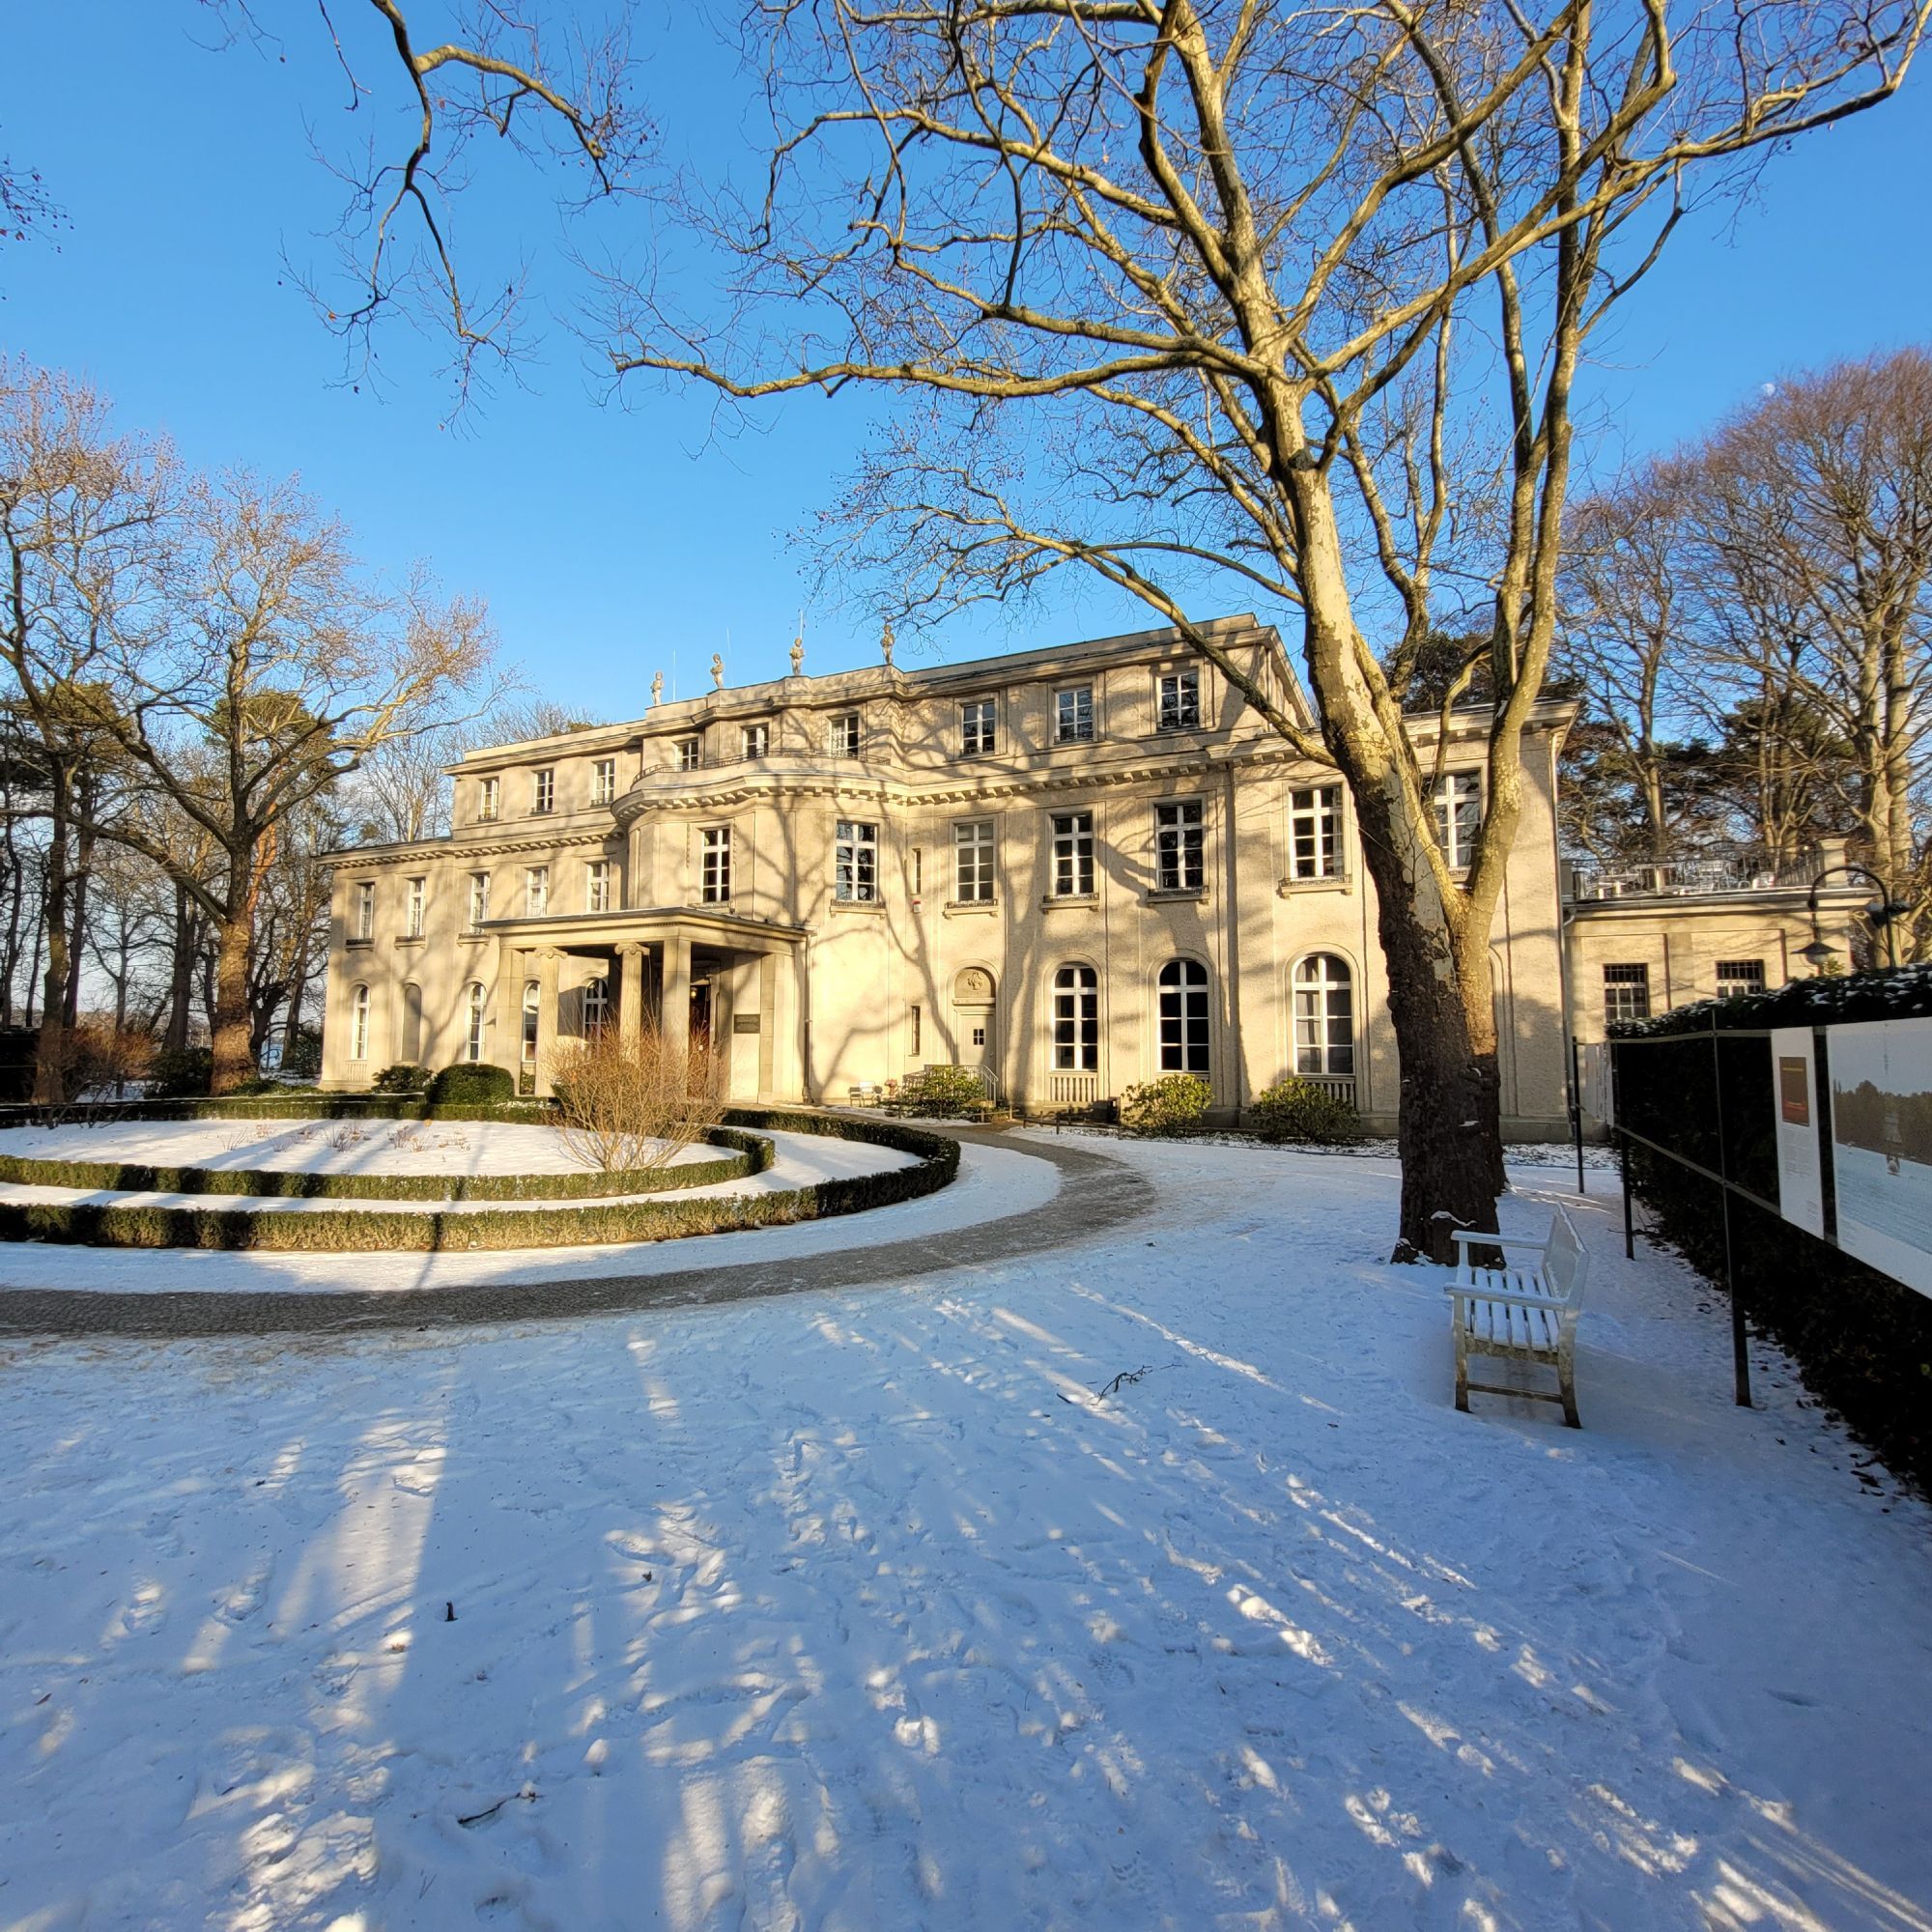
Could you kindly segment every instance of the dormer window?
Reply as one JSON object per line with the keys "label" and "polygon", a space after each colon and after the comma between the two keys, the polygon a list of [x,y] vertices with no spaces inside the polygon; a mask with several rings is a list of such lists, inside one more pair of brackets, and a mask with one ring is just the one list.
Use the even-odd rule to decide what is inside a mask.
{"label": "dormer window", "polygon": [[533,784],[531,811],[534,816],[552,813],[554,809],[554,772],[553,768],[542,768],[532,774]]}
{"label": "dormer window", "polygon": [[591,801],[593,805],[606,806],[613,803],[616,792],[616,762],[613,756],[594,760],[592,771]]}
{"label": "dormer window", "polygon": [[1171,673],[1162,673],[1157,680],[1157,729],[1163,731],[1197,729],[1201,724],[1200,677],[1198,669],[1190,668]]}
{"label": "dormer window", "polygon": [[688,772],[698,770],[702,763],[702,743],[700,737],[693,736],[674,741],[672,749],[672,762],[674,770]]}

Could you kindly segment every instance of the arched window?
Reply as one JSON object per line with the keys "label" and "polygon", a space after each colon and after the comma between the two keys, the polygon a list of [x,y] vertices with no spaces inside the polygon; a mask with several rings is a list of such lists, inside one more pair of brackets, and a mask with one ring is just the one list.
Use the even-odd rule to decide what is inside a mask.
{"label": "arched window", "polygon": [[1054,979],[1054,1031],[1053,1065],[1056,1069],[1089,1071],[1098,1069],[1097,975],[1090,966],[1069,964],[1060,969]]}
{"label": "arched window", "polygon": [[1209,1026],[1207,968],[1195,960],[1176,959],[1161,968],[1158,980],[1160,1065],[1162,1071],[1185,1071],[1204,1075],[1208,1071]]}
{"label": "arched window", "polygon": [[585,1040],[595,1040],[602,1037],[609,1023],[610,1008],[609,979],[601,976],[586,982],[583,993],[583,1027]]}
{"label": "arched window", "polygon": [[533,980],[526,981],[523,999],[522,1060],[527,1065],[533,1065],[537,1058],[539,1037],[541,991],[539,982]]}
{"label": "arched window", "polygon": [[1303,958],[1294,969],[1293,994],[1296,1074],[1352,1076],[1355,1070],[1354,1023],[1351,971],[1347,962],[1335,954],[1321,953]]}
{"label": "arched window", "polygon": [[466,1059],[472,1064],[482,1062],[486,1017],[486,992],[482,982],[470,982],[468,995],[468,1023],[466,1038]]}
{"label": "arched window", "polygon": [[371,998],[369,986],[359,982],[354,988],[352,1000],[351,1041],[351,1060],[363,1061],[368,1058]]}

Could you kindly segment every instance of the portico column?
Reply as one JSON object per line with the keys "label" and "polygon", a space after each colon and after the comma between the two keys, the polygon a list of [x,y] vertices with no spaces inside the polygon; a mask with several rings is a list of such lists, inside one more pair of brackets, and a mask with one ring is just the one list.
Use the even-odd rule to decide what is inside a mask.
{"label": "portico column", "polygon": [[620,1043],[627,1048],[635,1047],[640,1037],[642,1018],[642,987],[645,948],[639,943],[623,943],[616,948],[619,964],[619,998],[618,1020]]}
{"label": "portico column", "polygon": [[691,1000],[691,941],[687,934],[667,935],[662,944],[661,1001],[660,1024],[666,1060],[672,1067],[688,1064]]}
{"label": "portico column", "polygon": [[561,954],[554,949],[544,949],[537,953],[539,991],[538,1024],[536,1047],[535,1086],[538,1095],[552,1092],[549,1076],[549,1061],[554,1055],[557,1037],[558,984]]}

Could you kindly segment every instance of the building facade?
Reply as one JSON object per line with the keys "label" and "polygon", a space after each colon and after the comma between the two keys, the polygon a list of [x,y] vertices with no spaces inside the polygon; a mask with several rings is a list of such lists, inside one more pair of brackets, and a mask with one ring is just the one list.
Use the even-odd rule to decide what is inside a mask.
{"label": "building facade", "polygon": [[[722,1095],[736,1100],[843,1102],[943,1063],[974,1068],[989,1097],[1026,1110],[1091,1104],[1171,1070],[1201,1073],[1224,1121],[1290,1071],[1328,1084],[1377,1124],[1394,1120],[1399,1077],[1369,882],[1346,791],[1333,770],[1298,759],[1209,666],[1164,630],[911,672],[894,666],[777,680],[653,706],[641,720],[471,753],[454,770],[453,827],[446,838],[346,851],[336,867],[323,1084],[357,1089],[389,1063],[504,1065],[541,1093],[559,1053],[599,1028],[636,1029],[646,1015],[705,1061]],[[1567,1132],[1568,1045],[1578,977],[1622,962],[1594,952],[1608,923],[1566,902],[1557,844],[1556,764],[1573,706],[1539,706],[1525,740],[1525,808],[1492,942],[1505,1130],[1525,1139]],[[1450,723],[1436,807],[1452,859],[1481,815],[1486,718]],[[1215,627],[1246,672],[1313,725],[1276,633],[1238,616]],[[1753,956],[1783,978],[1784,952],[1766,941]],[[1434,721],[1418,723],[1421,755],[1435,761]]]}

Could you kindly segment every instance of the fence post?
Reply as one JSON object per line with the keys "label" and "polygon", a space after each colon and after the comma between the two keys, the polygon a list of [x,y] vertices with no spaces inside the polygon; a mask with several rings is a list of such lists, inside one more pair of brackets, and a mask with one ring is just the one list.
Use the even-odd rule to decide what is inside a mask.
{"label": "fence post", "polygon": [[1734,1368],[1734,1390],[1736,1405],[1747,1408],[1752,1406],[1747,1331],[1733,1258],[1731,1189],[1728,1169],[1728,1154],[1718,1029],[1713,1011],[1710,1030],[1714,1097],[1718,1130],[1718,1162],[1723,1229],[1725,1286],[1730,1304]]}
{"label": "fence post", "polygon": [[1575,1035],[1570,1037],[1570,1114],[1577,1167],[1577,1187],[1579,1195],[1586,1195],[1583,1151],[1581,1096],[1579,1079],[1579,1047]]}

